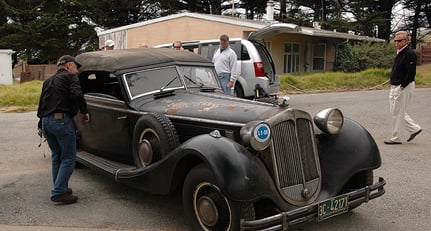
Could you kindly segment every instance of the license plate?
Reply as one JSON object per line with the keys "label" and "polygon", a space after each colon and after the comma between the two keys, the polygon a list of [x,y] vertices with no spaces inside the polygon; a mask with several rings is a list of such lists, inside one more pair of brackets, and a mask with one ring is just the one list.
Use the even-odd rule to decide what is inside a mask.
{"label": "license plate", "polygon": [[318,221],[321,221],[340,214],[344,213],[348,211],[348,196],[346,195],[342,195],[327,200],[322,202],[318,204]]}

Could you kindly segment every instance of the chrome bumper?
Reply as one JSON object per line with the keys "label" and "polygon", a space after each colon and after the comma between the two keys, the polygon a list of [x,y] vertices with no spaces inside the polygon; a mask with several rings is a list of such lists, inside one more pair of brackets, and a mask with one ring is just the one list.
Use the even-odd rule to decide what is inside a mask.
{"label": "chrome bumper", "polygon": [[[288,230],[288,227],[292,227],[306,222],[317,220],[318,208],[318,202],[310,205],[299,208],[291,211],[283,212],[279,214],[268,217],[262,219],[250,221],[246,221],[242,219],[240,222],[240,230],[248,230],[248,229],[269,231],[276,230]],[[380,176],[378,183],[347,193],[349,200],[349,207],[356,207],[363,203],[375,198],[382,196],[385,192],[384,186],[386,185],[386,181]]]}

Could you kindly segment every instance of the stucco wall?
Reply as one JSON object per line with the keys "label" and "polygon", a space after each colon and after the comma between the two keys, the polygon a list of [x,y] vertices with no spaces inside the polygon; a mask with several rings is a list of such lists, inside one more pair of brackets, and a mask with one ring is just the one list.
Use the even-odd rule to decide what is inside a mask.
{"label": "stucco wall", "polygon": [[188,17],[183,17],[181,18],[173,19],[151,24],[141,27],[129,29],[127,32],[127,48],[138,48],[140,43],[144,42],[150,47],[157,45],[169,43],[178,40],[184,41],[191,40],[196,40],[217,39],[222,34],[226,34],[232,38],[240,38],[247,37],[249,32],[254,31],[254,28],[243,27],[199,19]]}

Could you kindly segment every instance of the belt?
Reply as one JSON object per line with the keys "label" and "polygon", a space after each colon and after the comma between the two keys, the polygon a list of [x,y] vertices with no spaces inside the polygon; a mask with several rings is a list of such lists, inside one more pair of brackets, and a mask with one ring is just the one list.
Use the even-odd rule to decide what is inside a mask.
{"label": "belt", "polygon": [[227,75],[231,76],[231,73],[221,73],[217,75],[219,76],[217,77],[221,78]]}
{"label": "belt", "polygon": [[53,115],[55,119],[61,119],[65,117],[65,113],[55,113],[51,114]]}

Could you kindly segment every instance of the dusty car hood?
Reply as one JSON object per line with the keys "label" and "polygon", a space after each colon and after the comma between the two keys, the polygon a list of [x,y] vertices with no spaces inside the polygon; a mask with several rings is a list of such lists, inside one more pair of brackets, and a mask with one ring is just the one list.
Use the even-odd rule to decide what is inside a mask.
{"label": "dusty car hood", "polygon": [[140,111],[150,111],[162,113],[168,115],[182,116],[195,118],[206,119],[238,123],[245,123],[253,120],[257,120],[267,118],[285,109],[271,104],[236,98],[232,98],[226,99],[227,97],[223,95],[214,95],[203,93],[194,93],[192,98],[190,93],[180,92],[175,95],[155,100],[150,100],[143,98],[136,99],[130,103],[130,106]]}

